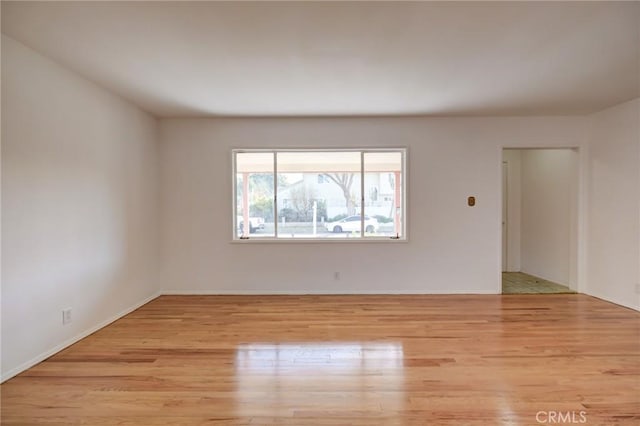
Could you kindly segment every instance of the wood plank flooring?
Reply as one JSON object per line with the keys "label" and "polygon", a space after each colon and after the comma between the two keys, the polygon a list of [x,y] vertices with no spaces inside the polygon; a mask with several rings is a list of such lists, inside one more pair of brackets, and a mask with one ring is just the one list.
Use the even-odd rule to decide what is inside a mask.
{"label": "wood plank flooring", "polygon": [[640,425],[640,313],[583,295],[563,294],[559,295],[381,296],[163,296],[1,385],[2,425],[421,425],[526,425],[547,424]]}

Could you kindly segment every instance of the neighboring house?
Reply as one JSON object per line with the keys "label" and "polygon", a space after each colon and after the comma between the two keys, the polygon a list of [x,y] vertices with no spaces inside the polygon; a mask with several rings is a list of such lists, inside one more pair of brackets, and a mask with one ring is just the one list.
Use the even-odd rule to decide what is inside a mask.
{"label": "neighboring house", "polygon": [[[329,177],[324,174],[310,173],[297,175],[300,179],[290,184],[285,188],[279,188],[278,205],[278,211],[285,209],[295,209],[305,202],[319,201],[326,202],[326,217],[319,216],[318,220],[323,221],[339,215],[348,215],[347,204],[342,188]],[[379,215],[392,218],[394,205],[394,174],[386,172],[380,173],[367,173],[364,188],[365,214],[372,216]],[[360,177],[356,174],[351,185],[351,196],[355,210],[354,213],[359,213],[361,209],[361,203],[359,195],[361,186]]]}

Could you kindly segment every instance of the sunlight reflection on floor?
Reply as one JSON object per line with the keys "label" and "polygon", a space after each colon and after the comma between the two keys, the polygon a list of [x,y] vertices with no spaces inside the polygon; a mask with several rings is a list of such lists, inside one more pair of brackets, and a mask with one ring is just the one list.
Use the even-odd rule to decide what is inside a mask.
{"label": "sunlight reflection on floor", "polygon": [[403,346],[399,343],[357,343],[353,342],[319,343],[308,343],[271,344],[267,343],[248,344],[239,346],[236,353],[236,407],[238,416],[248,416],[269,413],[273,415],[302,415],[320,411],[350,415],[365,410],[372,412],[380,411],[390,412],[403,410],[404,401]]}

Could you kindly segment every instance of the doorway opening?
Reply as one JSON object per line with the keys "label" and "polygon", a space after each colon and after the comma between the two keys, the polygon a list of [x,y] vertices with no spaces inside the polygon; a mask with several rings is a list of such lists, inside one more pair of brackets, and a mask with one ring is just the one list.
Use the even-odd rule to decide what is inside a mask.
{"label": "doorway opening", "polygon": [[578,174],[578,149],[509,149],[505,148],[502,157],[502,294],[575,293],[577,288],[577,232]]}

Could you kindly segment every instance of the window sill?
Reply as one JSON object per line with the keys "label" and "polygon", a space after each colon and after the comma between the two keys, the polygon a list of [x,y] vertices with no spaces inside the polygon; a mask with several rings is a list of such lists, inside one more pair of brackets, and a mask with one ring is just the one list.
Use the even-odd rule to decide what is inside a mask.
{"label": "window sill", "polygon": [[367,238],[337,238],[333,239],[295,238],[262,238],[234,239],[229,242],[235,244],[310,244],[358,244],[365,243],[384,244],[405,243],[409,242],[408,238],[393,239],[389,237],[382,237],[378,238],[372,237]]}

